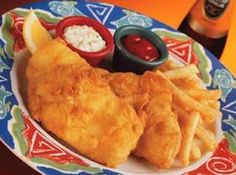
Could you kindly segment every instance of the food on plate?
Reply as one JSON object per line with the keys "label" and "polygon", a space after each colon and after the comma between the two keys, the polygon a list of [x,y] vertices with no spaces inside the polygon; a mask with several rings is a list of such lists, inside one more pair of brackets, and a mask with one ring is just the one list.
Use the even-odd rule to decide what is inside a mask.
{"label": "food on plate", "polygon": [[193,138],[190,152],[190,159],[194,161],[195,160],[199,159],[201,156],[201,152],[200,148],[197,143],[197,140],[194,138]]}
{"label": "food on plate", "polygon": [[190,97],[189,95],[182,90],[177,87],[173,82],[166,77],[165,78],[167,82],[168,80],[169,84],[169,85],[172,90],[174,102],[181,106],[185,106],[183,107],[188,110],[192,109],[201,113],[202,118],[207,122],[213,122],[217,119],[216,118],[221,116],[221,112],[217,109],[215,109],[210,106],[203,103],[202,102]]}
{"label": "food on plate", "polygon": [[103,60],[112,58],[114,51],[114,44],[113,37],[111,33],[108,28],[107,28],[102,24],[96,20],[88,17],[82,16],[69,16],[60,20],[56,28],[56,36],[67,42],[67,44],[72,50],[76,52],[83,58],[91,65],[95,67]]}
{"label": "food on plate", "polygon": [[205,152],[214,150],[217,142],[214,133],[214,129],[209,129],[208,125],[213,126],[217,118],[221,116],[218,99],[220,98],[220,92],[217,90],[207,90],[203,85],[201,79],[197,77],[198,71],[194,65],[189,65],[181,68],[171,61],[167,61],[161,68],[162,72],[158,69],[153,72],[146,72],[142,75],[138,75],[131,73],[112,73],[98,68],[96,71],[109,83],[115,94],[129,102],[135,109],[138,115],[144,118],[145,124],[144,132],[139,140],[138,144],[133,154],[144,158],[160,168],[170,168],[175,158],[181,161],[183,166],[189,165],[191,161],[199,159]]}
{"label": "food on plate", "polygon": [[38,49],[46,45],[48,41],[52,40],[52,38],[49,32],[44,28],[35,14],[33,10],[31,10],[26,18],[26,19],[23,25],[23,37],[27,47],[31,54],[32,54]]}
{"label": "food on plate", "polygon": [[217,144],[215,138],[214,134],[210,131],[206,129],[203,125],[199,123],[196,129],[196,136],[201,140],[202,140],[208,150],[213,151],[215,148]]}
{"label": "food on plate", "polygon": [[125,161],[130,153],[135,147],[139,138],[143,131],[143,123],[136,114],[135,109],[123,99],[116,96],[108,85],[93,68],[88,65],[77,53],[71,51],[62,40],[57,39],[47,43],[45,47],[37,50],[29,60],[27,68],[28,90],[28,108],[33,118],[42,123],[43,127],[54,134],[58,137],[77,149],[80,153],[98,162],[110,167],[115,167],[119,164]]}
{"label": "food on plate", "polygon": [[122,38],[122,44],[127,51],[136,56],[138,57],[136,58],[142,59],[146,61],[154,61],[160,58],[160,54],[156,47],[149,41],[146,39],[137,34],[131,34]]}
{"label": "food on plate", "polygon": [[165,70],[164,75],[170,79],[176,79],[188,77],[195,74],[199,73],[199,71],[196,66],[191,64],[192,65],[188,65],[184,67],[177,69],[166,71]]}
{"label": "food on plate", "polygon": [[[110,167],[115,167],[125,161],[130,153],[143,158],[159,168],[165,169],[174,167],[174,160],[179,160],[183,166],[187,166],[192,162],[201,158],[206,152],[214,150],[217,144],[215,133],[215,121],[221,116],[219,99],[221,95],[220,90],[207,90],[198,76],[198,68],[194,65],[181,66],[169,60],[153,71],[145,71],[141,76],[131,72],[121,73],[112,73],[99,67],[93,68],[68,45],[61,39],[52,40],[51,36],[41,25],[35,14],[31,11],[24,24],[24,37],[27,47],[33,55],[29,60],[26,72],[28,81],[28,108],[33,118],[42,124],[42,126],[89,158]],[[82,50],[94,52],[98,51],[105,47],[107,43],[102,38],[92,27],[72,25],[65,28],[64,39]],[[149,44],[137,35],[128,35],[123,42],[126,49],[149,61],[158,59],[159,51],[155,52]],[[146,45],[151,54],[137,52],[136,46],[131,46],[131,42],[140,45]],[[78,35],[83,37],[77,44],[72,40]],[[95,65],[99,62],[100,57],[89,63]],[[81,16],[79,20],[92,21]],[[68,17],[67,20],[76,19],[79,17]],[[79,33],[74,34],[78,29]]]}
{"label": "food on plate", "polygon": [[[196,132],[196,129],[200,120],[200,114],[196,112],[192,112],[187,116],[183,116],[179,118],[180,122],[180,126],[182,135],[182,140],[180,150],[178,154],[179,158],[183,164],[185,166],[189,164],[190,160],[191,148],[192,150],[194,136]],[[196,148],[196,145],[195,146]]]}
{"label": "food on plate", "polygon": [[142,112],[143,108],[144,105],[148,102],[148,98],[149,94],[148,93],[148,89],[145,87],[140,85],[140,78],[139,76],[135,74],[130,72],[128,73],[111,73],[107,71],[104,71],[104,69],[96,68],[95,70],[98,72],[111,87],[115,94],[124,99],[135,108],[136,111],[138,111]]}
{"label": "food on plate", "polygon": [[144,158],[149,161],[153,164],[160,168],[170,168],[179,150],[180,145],[181,141],[181,134],[177,116],[172,110],[172,94],[167,82],[158,73],[150,72],[146,72],[141,78],[142,86],[147,87],[149,95],[149,99],[147,104],[143,107],[146,114],[146,119],[147,125],[145,128],[144,132],[139,141],[137,146],[134,151],[134,154]]}
{"label": "food on plate", "polygon": [[[181,147],[178,157],[182,164],[186,166],[190,163],[190,161],[199,159],[206,152],[215,150],[217,143],[216,136],[215,123],[218,118],[221,117],[220,106],[218,101],[221,95],[220,90],[207,90],[203,84],[200,78],[196,75],[197,71],[191,71],[195,73],[187,77],[183,74],[181,78],[179,71],[183,71],[184,68],[179,66],[171,61],[168,61],[159,68],[163,71],[163,76],[168,82],[173,94],[173,102],[172,107],[176,114],[177,113],[180,126],[182,134],[182,141],[181,146],[185,141],[186,145]],[[165,76],[165,72],[169,71],[177,71],[176,75],[178,78],[169,79]],[[192,146],[189,150],[189,143]],[[195,117],[191,121],[191,117]],[[197,119],[200,115],[200,120]],[[192,138],[193,133],[194,137]],[[196,127],[196,123],[198,123]]]}
{"label": "food on plate", "polygon": [[71,25],[73,26],[69,26],[64,29],[64,33],[63,35],[65,40],[69,43],[74,47],[83,51],[92,52],[96,52],[101,50],[105,48],[106,47],[106,43],[98,32],[91,27],[90,27],[86,25],[79,26],[81,25]]}
{"label": "food on plate", "polygon": [[180,145],[181,141],[181,134],[176,114],[172,111],[171,107],[172,103],[172,94],[167,82],[157,73],[151,72],[147,72],[140,76],[136,75],[132,73],[120,73],[106,74],[99,70],[98,71],[102,73],[104,78],[109,84],[113,90],[118,96],[123,98],[132,105],[133,105],[137,113],[140,118],[144,118],[145,124],[144,132],[139,140],[138,144],[133,153],[135,155],[146,159],[155,165],[161,168],[168,168],[172,165],[175,158],[179,150]]}
{"label": "food on plate", "polygon": [[126,72],[133,72],[137,74],[142,74],[146,71],[154,69],[165,62],[168,58],[168,50],[166,45],[164,41],[155,33],[146,28],[140,26],[134,25],[127,25],[120,27],[116,30],[114,34],[115,52],[114,56],[112,60],[113,67],[115,71]]}

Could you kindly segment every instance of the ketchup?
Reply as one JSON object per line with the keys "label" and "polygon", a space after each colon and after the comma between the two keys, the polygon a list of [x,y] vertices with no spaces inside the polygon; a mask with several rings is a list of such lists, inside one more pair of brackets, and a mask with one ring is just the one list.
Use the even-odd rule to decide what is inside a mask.
{"label": "ketchup", "polygon": [[160,54],[159,52],[153,44],[146,39],[136,34],[132,34],[127,36],[122,39],[122,44],[125,48],[127,51],[143,60],[148,61],[154,61],[159,59],[160,58]]}

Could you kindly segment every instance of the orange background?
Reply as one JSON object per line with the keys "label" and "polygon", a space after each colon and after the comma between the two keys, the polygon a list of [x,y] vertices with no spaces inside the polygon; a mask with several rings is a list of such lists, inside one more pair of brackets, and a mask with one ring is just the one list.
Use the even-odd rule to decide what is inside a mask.
{"label": "orange background", "polygon": [[228,35],[226,46],[223,53],[221,57],[221,60],[226,67],[232,72],[235,77],[236,75],[236,2],[234,5],[233,13],[232,15],[230,29]]}

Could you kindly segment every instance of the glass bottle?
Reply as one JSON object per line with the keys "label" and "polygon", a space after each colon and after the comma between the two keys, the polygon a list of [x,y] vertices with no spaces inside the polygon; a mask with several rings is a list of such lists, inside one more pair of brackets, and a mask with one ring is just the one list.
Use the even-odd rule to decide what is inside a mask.
{"label": "glass bottle", "polygon": [[206,48],[212,52],[218,59],[222,54],[227,37],[227,35],[230,24],[234,0],[197,0],[196,2],[183,22],[180,26],[179,30],[187,34],[194,39],[200,43]]}

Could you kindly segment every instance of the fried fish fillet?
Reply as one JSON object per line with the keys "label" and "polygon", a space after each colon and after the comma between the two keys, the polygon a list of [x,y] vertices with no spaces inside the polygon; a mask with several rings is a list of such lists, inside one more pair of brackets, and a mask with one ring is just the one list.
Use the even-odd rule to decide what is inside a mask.
{"label": "fried fish fillet", "polygon": [[109,86],[94,69],[87,64],[78,54],[71,51],[61,40],[57,39],[48,43],[46,47],[39,50],[30,58],[27,68],[28,90],[28,108],[34,119],[42,123],[43,127],[78,150],[82,154],[100,163],[113,167],[125,161],[130,153],[136,146],[138,140],[143,131],[143,124],[137,115],[133,107],[123,99],[115,95]]}
{"label": "fried fish fillet", "polygon": [[137,146],[133,152],[137,156],[142,157],[150,162],[160,168],[168,168],[172,165],[175,158],[179,150],[181,141],[181,133],[177,119],[177,115],[172,111],[172,94],[168,84],[165,79],[161,77],[159,73],[149,72],[144,73],[141,77],[132,73],[114,73],[110,74],[100,70],[97,71],[102,74],[103,78],[107,81],[117,95],[123,98],[132,105],[133,105],[138,114],[142,114],[141,117],[144,118],[145,123],[145,127],[144,132],[139,141]]}
{"label": "fried fish fillet", "polygon": [[96,69],[102,76],[111,87],[115,94],[120,97],[133,106],[137,113],[139,117],[143,122],[145,125],[146,121],[146,114],[143,109],[145,104],[147,104],[147,103],[149,99],[148,89],[141,85],[140,82],[140,78],[139,76],[135,74],[130,72],[128,73],[108,73],[108,74],[103,71]]}

